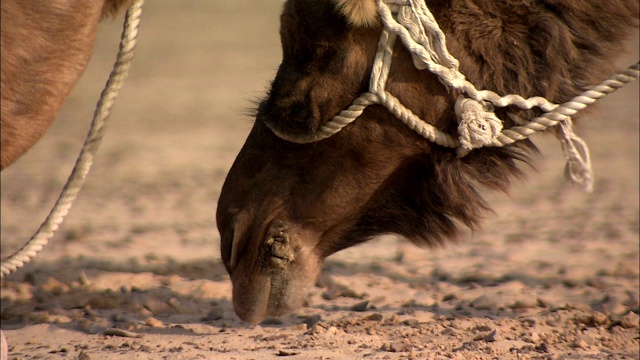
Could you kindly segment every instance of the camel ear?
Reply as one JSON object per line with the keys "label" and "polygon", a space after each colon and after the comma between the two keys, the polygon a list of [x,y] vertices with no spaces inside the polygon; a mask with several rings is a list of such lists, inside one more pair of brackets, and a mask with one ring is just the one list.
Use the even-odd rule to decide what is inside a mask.
{"label": "camel ear", "polygon": [[349,24],[356,27],[372,27],[378,24],[379,20],[375,0],[332,0],[335,4],[338,11],[345,16]]}

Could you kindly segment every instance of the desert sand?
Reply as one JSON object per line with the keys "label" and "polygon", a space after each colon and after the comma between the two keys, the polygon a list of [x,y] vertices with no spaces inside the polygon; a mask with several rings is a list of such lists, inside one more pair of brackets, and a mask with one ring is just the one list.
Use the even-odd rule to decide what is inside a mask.
{"label": "desert sand", "polygon": [[[541,152],[525,181],[515,182],[508,194],[486,192],[495,212],[487,217],[482,231],[467,232],[458,243],[439,249],[420,249],[401,238],[386,236],[327,258],[324,273],[308,294],[308,306],[286,317],[250,326],[237,319],[231,303],[231,285],[220,259],[215,210],[222,182],[252,125],[251,108],[267,87],[280,61],[278,18],[282,2],[241,0],[189,1],[153,0],[145,5],[134,66],[117,102],[101,148],[85,186],[60,230],[32,263],[2,281],[1,327],[9,342],[10,359],[335,359],[637,359],[639,355],[639,96],[637,82],[601,101],[597,110],[582,121],[577,131],[589,144],[596,178],[594,193],[586,193],[563,180],[564,158],[554,136],[535,137]],[[51,129],[33,149],[1,175],[2,258],[20,248],[44,219],[71,170],[88,128],[92,111],[115,57],[122,17],[100,27],[94,58]],[[639,58],[637,34],[619,65],[624,68]]]}

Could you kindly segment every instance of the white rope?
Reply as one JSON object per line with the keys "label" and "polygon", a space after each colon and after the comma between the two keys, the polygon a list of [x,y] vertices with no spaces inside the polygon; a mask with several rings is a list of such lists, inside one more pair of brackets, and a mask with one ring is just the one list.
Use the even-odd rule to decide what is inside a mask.
{"label": "white rope", "polygon": [[20,268],[30,261],[46,245],[66,216],[85,180],[103,136],[107,118],[127,75],[132,62],[144,0],[134,0],[127,11],[119,50],[115,64],[99,100],[96,106],[90,130],[72,172],[55,204],[47,218],[42,224],[36,233],[19,251],[2,261],[0,268],[2,278]]}
{"label": "white rope", "polygon": [[[311,134],[293,134],[281,131],[271,124],[266,124],[278,136],[288,141],[304,144],[321,140],[333,135],[360,116],[368,105],[380,103],[405,124],[425,138],[440,145],[458,149],[458,156],[464,156],[472,150],[485,146],[504,146],[527,138],[535,133],[560,124],[563,128],[558,133],[567,161],[569,179],[584,186],[587,191],[592,190],[592,172],[586,143],[572,132],[571,117],[589,105],[638,77],[638,63],[632,66],[595,87],[559,106],[542,97],[524,98],[516,94],[501,96],[493,91],[476,89],[459,70],[459,61],[447,51],[445,36],[423,0],[376,0],[378,13],[384,25],[372,69],[369,92],[362,94],[345,110]],[[459,122],[457,139],[425,122],[414,114],[385,89],[396,37],[400,39],[412,55],[414,64],[419,69],[426,69],[435,74],[447,88],[460,90],[465,96],[460,97],[454,106]],[[502,129],[502,123],[493,112],[493,106],[504,107],[514,105],[522,109],[540,108],[546,114],[508,129]]]}

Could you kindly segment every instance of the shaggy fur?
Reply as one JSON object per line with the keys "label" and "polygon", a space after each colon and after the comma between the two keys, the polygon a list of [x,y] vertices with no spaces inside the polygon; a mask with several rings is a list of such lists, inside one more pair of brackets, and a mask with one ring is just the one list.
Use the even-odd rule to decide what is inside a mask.
{"label": "shaggy fur", "polygon": [[[312,275],[304,270],[306,264],[315,269],[329,254],[366,241],[377,234],[398,233],[421,246],[435,246],[456,238],[461,224],[475,229],[489,208],[480,194],[481,187],[506,191],[512,178],[521,175],[517,163],[526,162],[534,147],[526,140],[506,147],[477,149],[460,160],[454,150],[429,143],[403,125],[381,106],[369,106],[358,120],[330,138],[311,144],[299,145],[280,140],[264,124],[291,132],[312,132],[343,109],[368,88],[370,71],[380,32],[380,25],[356,26],[362,8],[374,0],[316,1],[288,0],[281,18],[283,61],[265,99],[259,107],[255,125],[227,177],[218,204],[217,221],[222,237],[222,256],[235,286],[252,295],[233,299],[239,316],[254,322],[269,314],[256,310],[278,307],[282,310],[293,308],[287,295]],[[460,60],[462,70],[477,87],[526,96],[543,96],[554,102],[563,102],[608,77],[624,39],[638,22],[638,2],[634,0],[588,1],[478,0],[426,1],[447,36],[450,52]],[[448,92],[433,74],[415,69],[408,51],[398,42],[386,88],[422,119],[454,135],[458,126],[452,108],[457,94]],[[286,266],[272,267],[267,231],[273,223],[283,224],[289,249],[297,260]],[[500,113],[507,127],[513,125],[510,117],[534,115],[508,108]],[[278,284],[268,292],[258,284],[271,283],[276,275]],[[235,267],[229,264],[230,252],[240,259]],[[236,219],[242,213],[242,226]]]}
{"label": "shaggy fur", "polygon": [[4,169],[32,146],[44,133],[54,119],[67,95],[84,70],[91,55],[97,26],[100,18],[115,14],[120,9],[128,5],[131,0],[75,1],[64,0],[38,1],[16,0],[3,0],[0,4],[2,20],[0,24],[1,59],[0,70],[1,78],[0,169]]}

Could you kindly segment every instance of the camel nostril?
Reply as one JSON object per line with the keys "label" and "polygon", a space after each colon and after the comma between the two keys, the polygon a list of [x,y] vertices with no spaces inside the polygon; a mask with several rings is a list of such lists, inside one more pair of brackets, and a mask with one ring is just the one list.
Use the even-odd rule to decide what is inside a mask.
{"label": "camel nostril", "polygon": [[250,217],[246,212],[242,211],[234,214],[230,219],[228,218],[222,222],[221,233],[221,254],[227,271],[231,274],[237,266],[245,250],[245,235],[247,231]]}
{"label": "camel nostril", "polygon": [[221,250],[222,254],[222,258],[225,265],[230,275],[232,271],[232,260],[234,248],[233,242],[234,232],[232,228],[225,235],[222,241],[222,248]]}

